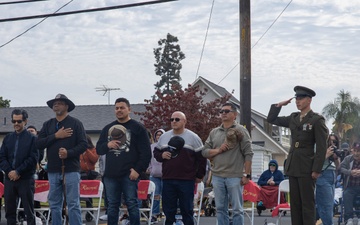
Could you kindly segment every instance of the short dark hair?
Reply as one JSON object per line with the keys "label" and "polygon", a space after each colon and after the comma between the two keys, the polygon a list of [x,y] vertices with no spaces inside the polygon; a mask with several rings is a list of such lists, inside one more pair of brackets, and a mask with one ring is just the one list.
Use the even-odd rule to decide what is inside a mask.
{"label": "short dark hair", "polygon": [[13,115],[22,115],[22,119],[23,121],[27,120],[28,116],[28,114],[25,110],[21,109],[14,109],[11,114],[11,119],[13,119]]}
{"label": "short dark hair", "polygon": [[121,98],[116,99],[115,104],[120,102],[124,102],[130,109],[130,104],[129,100],[128,100],[125,98],[121,97]]}
{"label": "short dark hair", "polygon": [[237,111],[237,106],[236,108],[235,104],[228,102],[226,102],[226,103],[222,105],[222,107],[226,106],[230,106],[232,111],[236,111],[235,112]]}
{"label": "short dark hair", "polygon": [[36,131],[37,131],[36,127],[32,125],[29,125],[29,127],[28,125],[26,129],[30,129],[31,128],[35,130]]}

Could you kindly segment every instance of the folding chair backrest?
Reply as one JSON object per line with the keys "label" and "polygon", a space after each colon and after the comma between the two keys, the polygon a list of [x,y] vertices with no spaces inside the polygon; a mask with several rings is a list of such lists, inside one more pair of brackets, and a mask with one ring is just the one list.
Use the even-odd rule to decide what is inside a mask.
{"label": "folding chair backrest", "polygon": [[152,207],[154,203],[155,191],[156,186],[154,182],[149,180],[140,180],[138,184],[138,196],[139,200],[144,200],[149,199],[150,203],[148,206],[149,207],[141,207],[140,210],[141,215],[145,218],[146,218],[147,222],[148,225],[151,225],[152,211]]}
{"label": "folding chair backrest", "polygon": [[199,204],[197,205],[194,204],[194,212],[196,212],[196,216],[194,216],[195,222],[196,220],[196,225],[199,225],[201,211],[203,198],[204,192],[205,187],[203,182],[199,182],[201,183],[197,183],[195,188],[197,193],[194,196],[195,200],[199,199]]}
{"label": "folding chair backrest", "polygon": [[99,225],[98,224],[100,213],[100,209],[102,198],[103,188],[103,183],[99,180],[81,180],[80,183],[80,197],[83,198],[99,198],[97,206],[93,205],[95,206],[88,208],[89,207],[81,208],[82,213],[83,212],[87,212],[85,213],[88,214],[94,219],[95,219],[95,225]]}
{"label": "folding chair backrest", "polygon": [[35,180],[35,187],[34,200],[36,201],[43,202],[47,202],[48,200],[48,196],[50,187],[49,182],[48,180]]}
{"label": "folding chair backrest", "polygon": [[102,195],[103,189],[103,185],[101,181],[99,180],[81,180],[80,185],[80,197],[83,198],[92,198],[101,197]]}
{"label": "folding chair backrest", "polygon": [[285,192],[288,193],[290,192],[289,181],[287,178],[285,181],[284,179],[281,183],[280,181],[278,192],[278,205],[280,204],[280,200],[281,192]]}
{"label": "folding chair backrest", "polygon": [[4,192],[4,187],[3,183],[0,182],[0,198],[3,196]]}

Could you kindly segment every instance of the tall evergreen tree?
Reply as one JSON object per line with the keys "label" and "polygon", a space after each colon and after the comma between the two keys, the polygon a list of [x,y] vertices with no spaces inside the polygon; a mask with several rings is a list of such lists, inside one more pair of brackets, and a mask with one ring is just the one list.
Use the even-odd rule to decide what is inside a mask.
{"label": "tall evergreen tree", "polygon": [[155,71],[156,75],[160,76],[160,80],[154,85],[155,89],[159,90],[163,94],[174,94],[171,88],[172,85],[180,85],[181,88],[180,81],[181,81],[180,72],[182,65],[180,62],[181,60],[185,59],[185,54],[181,50],[180,45],[177,44],[178,38],[168,33],[166,38],[158,40],[158,46],[160,47],[154,49],[154,53],[156,62],[154,65],[155,67]]}

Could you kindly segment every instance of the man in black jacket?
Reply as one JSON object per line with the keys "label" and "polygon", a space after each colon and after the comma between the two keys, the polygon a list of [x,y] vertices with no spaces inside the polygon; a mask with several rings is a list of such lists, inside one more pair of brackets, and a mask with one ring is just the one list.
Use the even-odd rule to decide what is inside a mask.
{"label": "man in black jacket", "polygon": [[39,133],[36,143],[39,149],[46,149],[46,153],[48,161],[47,169],[50,187],[49,198],[49,203],[52,215],[52,225],[62,225],[62,214],[64,190],[65,185],[66,197],[66,201],[68,208],[69,225],[82,225],[80,205],[80,189],[79,185],[80,181],[80,165],[79,156],[87,149],[87,141],[85,131],[82,123],[77,119],[67,114],[72,111],[75,107],[74,103],[63,94],[59,94],[53,99],[48,101],[47,104],[55,113],[55,117],[45,122]]}
{"label": "man in black jacket", "polygon": [[27,220],[27,224],[31,225],[35,225],[34,204],[33,195],[34,197],[34,177],[38,156],[38,152],[35,145],[35,137],[24,128],[27,123],[28,113],[24,110],[16,109],[12,111],[11,116],[15,131],[5,136],[0,151],[0,167],[5,173],[5,179],[4,184],[5,188],[4,192],[6,217],[8,225],[16,225],[16,219],[17,199],[21,198]]}
{"label": "man in black jacket", "polygon": [[98,155],[102,155],[106,154],[106,162],[104,176],[104,183],[107,194],[108,202],[108,206],[107,210],[108,216],[108,225],[117,225],[119,218],[119,208],[121,201],[122,194],[124,195],[125,201],[129,213],[130,225],[140,225],[140,218],[137,194],[139,175],[148,168],[151,157],[151,150],[149,138],[146,130],[142,124],[130,118],[130,104],[128,100],[124,98],[118,98],[115,102],[115,114],[117,119],[104,127],[100,135],[96,148]]}

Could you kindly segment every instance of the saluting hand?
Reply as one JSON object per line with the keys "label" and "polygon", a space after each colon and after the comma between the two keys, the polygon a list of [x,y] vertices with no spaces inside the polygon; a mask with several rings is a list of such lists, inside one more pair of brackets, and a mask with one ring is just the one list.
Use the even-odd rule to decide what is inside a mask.
{"label": "saluting hand", "polygon": [[285,106],[289,104],[293,98],[293,97],[289,99],[281,102],[277,104],[277,107],[280,107]]}

